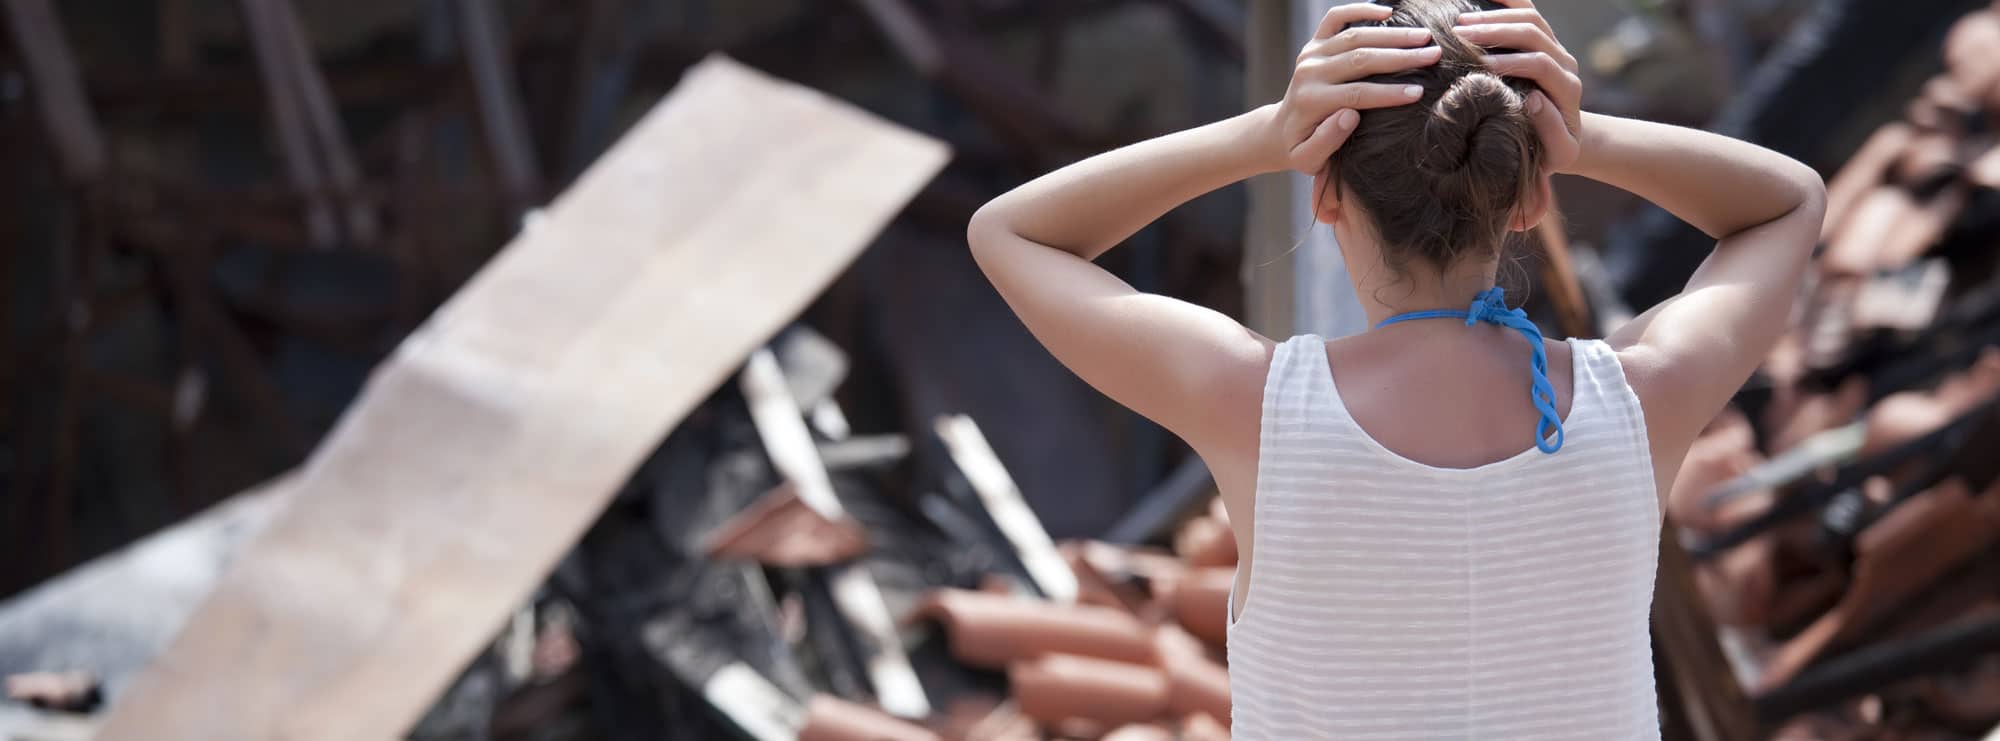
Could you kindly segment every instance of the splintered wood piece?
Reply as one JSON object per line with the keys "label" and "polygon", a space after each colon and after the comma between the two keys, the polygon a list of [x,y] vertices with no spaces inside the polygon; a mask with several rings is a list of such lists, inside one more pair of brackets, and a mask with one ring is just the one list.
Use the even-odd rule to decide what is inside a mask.
{"label": "splintered wood piece", "polygon": [[[739,383],[749,406],[758,435],[775,469],[795,488],[799,499],[826,519],[838,522],[847,518],[796,401],[792,397],[775,356],[768,348],[754,351],[743,369]],[[901,642],[878,585],[863,567],[855,563],[827,566],[828,583],[839,612],[864,638],[868,676],[883,709],[904,717],[923,717],[930,712],[929,702]]]}
{"label": "splintered wood piece", "polygon": [[961,471],[1041,592],[1058,603],[1075,603],[1078,592],[1078,580],[1036,516],[976,424],[966,415],[940,417],[935,424],[936,432],[943,441],[954,463]]}
{"label": "splintered wood piece", "polygon": [[166,651],[130,685],[107,719],[102,739],[358,739],[401,737],[578,539],[666,432],[832,280],[944,163],[945,147],[821,95],[717,58],[701,63],[569,190],[396,350],[298,476],[292,504],[251,543]]}
{"label": "splintered wood piece", "polygon": [[15,45],[24,61],[46,134],[57,150],[64,175],[73,182],[88,182],[99,178],[107,164],[106,148],[59,17],[48,0],[4,0],[4,8]]}

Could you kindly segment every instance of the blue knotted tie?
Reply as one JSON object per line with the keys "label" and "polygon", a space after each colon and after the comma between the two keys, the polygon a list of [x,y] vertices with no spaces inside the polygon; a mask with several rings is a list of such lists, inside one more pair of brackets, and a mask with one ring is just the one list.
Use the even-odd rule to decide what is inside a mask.
{"label": "blue knotted tie", "polygon": [[[1376,329],[1406,321],[1444,318],[1463,319],[1468,327],[1483,322],[1515,330],[1529,340],[1532,348],[1532,370],[1531,401],[1541,416],[1537,426],[1536,446],[1544,453],[1553,454],[1562,447],[1564,438],[1561,418],[1556,408],[1553,388],[1547,376],[1547,358],[1543,337],[1538,328],[1521,309],[1509,309],[1504,302],[1504,290],[1497,286],[1478,294],[1467,310],[1431,310],[1410,312],[1390,317],[1377,325]],[[1554,440],[1549,441],[1552,429]]]}

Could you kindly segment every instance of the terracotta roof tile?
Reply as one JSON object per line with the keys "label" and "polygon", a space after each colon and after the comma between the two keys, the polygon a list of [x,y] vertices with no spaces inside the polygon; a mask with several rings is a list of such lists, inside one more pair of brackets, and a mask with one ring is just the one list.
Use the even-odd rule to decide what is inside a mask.
{"label": "terracotta roof tile", "polygon": [[1989,106],[1995,88],[2000,86],[2000,11],[1989,10],[1969,14],[1954,25],[1945,41],[1945,58],[1951,73],[1967,91],[1983,91],[1989,98]]}
{"label": "terracotta roof tile", "polygon": [[875,708],[824,695],[813,697],[808,707],[806,722],[798,736],[799,741],[942,741],[938,734],[923,727],[891,716]]}
{"label": "terracotta roof tile", "polygon": [[1216,567],[1190,571],[1176,586],[1173,597],[1173,614],[1177,622],[1189,632],[1210,644],[1220,646],[1226,642],[1228,615],[1228,595],[1234,579],[1234,568]]}
{"label": "terracotta roof tile", "polygon": [[1174,537],[1174,551],[1190,566],[1199,568],[1206,567],[1234,567],[1237,561],[1237,543],[1229,526],[1224,520],[1210,516],[1202,516],[1191,519],[1178,530]]}
{"label": "terracotta roof tile", "polygon": [[1095,721],[1111,727],[1154,719],[1166,711],[1169,694],[1169,681],[1164,672],[1155,667],[1066,654],[1055,654],[1014,664],[1009,671],[1013,692],[1024,714],[1046,723],[1060,723],[1075,719]]}
{"label": "terracotta roof tile", "polygon": [[796,488],[788,482],[774,488],[749,507],[711,532],[706,541],[706,551],[711,558],[751,559],[766,565],[792,567],[820,566],[847,561],[865,552],[868,546],[865,533],[859,524],[848,518],[833,521],[809,507],[798,497]]}
{"label": "terracotta roof tile", "polygon": [[1117,609],[1088,605],[1058,605],[1031,599],[957,590],[943,590],[929,594],[912,613],[911,619],[933,619],[944,626],[953,656],[972,666],[997,669],[1021,660],[1054,653],[1068,653],[1147,665],[1156,662],[1151,627],[1129,614]]}
{"label": "terracotta roof tile", "polygon": [[1184,717],[1181,725],[1182,741],[1229,741],[1230,733],[1226,725],[1216,719],[1203,714],[1195,714]]}
{"label": "terracotta roof tile", "polygon": [[1895,163],[1916,133],[1914,128],[1905,123],[1895,122],[1886,125],[1875,131],[1828,183],[1827,217],[1823,227],[1822,239],[1830,239],[1851,216],[1864,196],[1882,183],[1890,166]]}
{"label": "terracotta roof tile", "polygon": [[1118,728],[1105,735],[1100,741],[1175,741],[1175,735],[1167,729],[1161,726],[1149,724],[1130,724]]}

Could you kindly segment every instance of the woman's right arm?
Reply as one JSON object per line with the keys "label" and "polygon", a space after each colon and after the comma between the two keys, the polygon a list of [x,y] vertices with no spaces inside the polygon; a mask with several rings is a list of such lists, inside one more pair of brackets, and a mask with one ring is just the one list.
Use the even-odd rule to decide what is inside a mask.
{"label": "woman's right arm", "polygon": [[1687,447],[1757,368],[1790,323],[1794,303],[1825,214],[1825,187],[1819,175],[1807,166],[1770,150],[1720,135],[1656,123],[1585,114],[1579,159],[1567,171],[1624,189],[1657,204],[1717,240],[1716,247],[1678,295],[1646,311],[1609,338],[1645,408],[1657,471],[1667,483]]}

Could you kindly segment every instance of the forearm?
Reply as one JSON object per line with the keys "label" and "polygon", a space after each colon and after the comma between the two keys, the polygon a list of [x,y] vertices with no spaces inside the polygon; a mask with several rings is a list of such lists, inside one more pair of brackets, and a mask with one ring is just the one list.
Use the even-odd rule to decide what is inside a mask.
{"label": "forearm", "polygon": [[1220,188],[1282,167],[1268,151],[1270,106],[1224,120],[1152,139],[1088,158],[1031,181],[991,201],[975,215],[970,233],[974,248],[980,247],[982,231],[1003,229],[1028,240],[1093,259],[1184,202]]}
{"label": "forearm", "polygon": [[1823,187],[1816,172],[1793,159],[1764,148],[1724,136],[1671,125],[1585,113],[1581,156],[1567,172],[1619,187],[1655,203],[1714,238],[1721,239],[1800,211],[1801,206],[1823,197]]}

